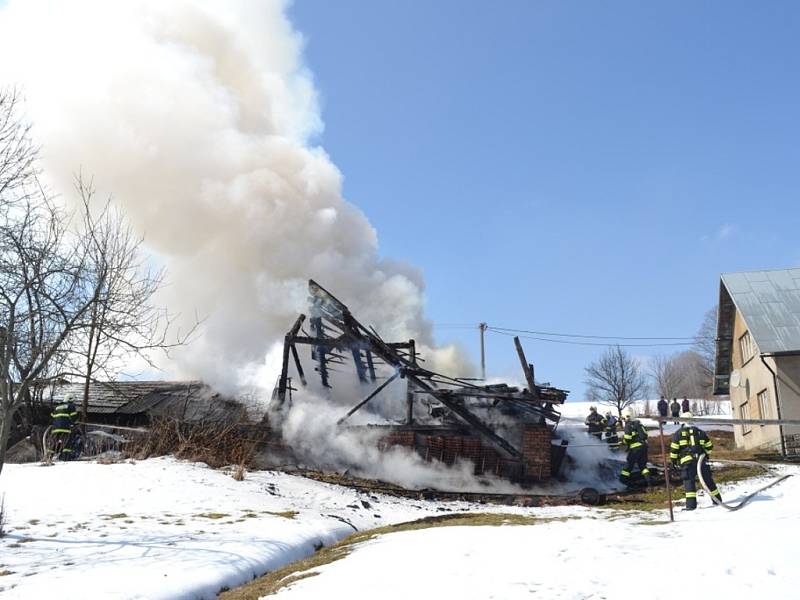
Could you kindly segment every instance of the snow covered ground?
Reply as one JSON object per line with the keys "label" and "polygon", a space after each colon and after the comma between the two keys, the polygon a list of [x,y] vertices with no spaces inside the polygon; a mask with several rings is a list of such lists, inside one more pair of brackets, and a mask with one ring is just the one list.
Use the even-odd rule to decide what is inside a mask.
{"label": "snow covered ground", "polygon": [[[448,527],[387,535],[362,544],[350,557],[321,568],[321,575],[300,581],[280,594],[288,598],[447,597],[470,598],[517,598],[538,591],[546,598],[627,597],[632,586],[650,598],[672,597],[688,580],[699,597],[712,593],[738,599],[757,589],[762,597],[791,598],[800,581],[792,550],[800,522],[796,507],[800,499],[800,477],[791,478],[736,514],[715,508],[688,514],[677,512],[677,524],[664,524],[665,511],[637,514],[579,507],[528,508],[417,501],[366,494],[277,472],[255,472],[239,483],[225,472],[168,458],[107,465],[89,462],[59,463],[54,466],[6,465],[0,478],[0,494],[5,494],[7,536],[0,540],[0,597],[5,598],[113,599],[212,598],[222,588],[245,583],[257,575],[311,554],[318,546],[340,540],[354,531],[451,512],[489,511],[523,514],[545,519],[534,526],[480,527]],[[729,500],[757,486],[753,481],[722,489]],[[781,470],[800,474],[800,468],[782,466]],[[647,581],[661,587],[642,589]]]}
{"label": "snow covered ground", "polygon": [[0,496],[5,495],[6,537],[0,540],[0,597],[5,598],[51,598],[55,589],[59,599],[188,598],[213,598],[222,587],[232,587],[312,553],[316,547],[342,539],[354,531],[411,520],[450,510],[476,510],[466,503],[439,504],[363,494],[350,489],[271,471],[248,473],[245,480],[237,483],[230,475],[201,465],[164,458],[105,465],[91,462],[57,463],[53,466],[6,464],[0,478]]}
{"label": "snow covered ground", "polygon": [[[676,513],[676,523],[668,523],[666,511],[631,513],[575,507],[530,510],[531,514],[550,520],[532,525],[451,527],[393,533],[361,543],[347,558],[314,569],[320,574],[300,580],[270,597],[297,600],[327,598],[369,599],[448,598],[471,600],[530,598],[533,594],[546,599],[625,598],[673,599],[681,597],[738,599],[761,598],[780,599],[797,598],[800,581],[794,550],[800,527],[800,477],[793,477],[767,492],[735,514],[718,507]],[[729,502],[757,485],[752,481],[723,488]],[[783,467],[782,472],[800,473],[797,467]],[[705,497],[700,506],[711,505]]]}

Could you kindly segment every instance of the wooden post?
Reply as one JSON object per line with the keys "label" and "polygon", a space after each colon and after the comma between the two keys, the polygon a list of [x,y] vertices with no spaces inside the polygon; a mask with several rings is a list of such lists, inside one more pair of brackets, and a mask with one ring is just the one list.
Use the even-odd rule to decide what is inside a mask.
{"label": "wooden post", "polygon": [[663,417],[659,417],[659,431],[661,448],[663,461],[666,489],[668,500],[668,505],[670,517],[670,521],[674,522],[673,504],[671,487],[670,474],[666,451],[665,447],[663,425]]}
{"label": "wooden post", "polygon": [[[327,388],[331,387],[328,381],[328,377],[326,353],[326,348],[321,345],[315,346],[315,353],[318,363],[318,372],[319,372],[322,385]],[[321,317],[311,317],[311,325],[315,335],[318,338],[324,338],[324,330]]]}
{"label": "wooden post", "polygon": [[291,351],[294,359],[295,365],[297,370],[303,386],[307,386],[307,383],[297,349],[293,342],[291,345]]}
{"label": "wooden post", "polygon": [[518,336],[514,336],[514,341],[521,365],[524,372],[530,393],[535,397],[538,397],[532,370],[530,365],[527,361]]}
{"label": "wooden post", "polygon": [[372,355],[371,351],[368,348],[365,353],[367,362],[368,369],[371,381],[376,381],[376,375]]}
{"label": "wooden post", "polygon": [[[409,425],[413,424],[413,412],[414,388],[411,378],[406,378],[407,383],[406,406],[406,423]],[[409,354],[410,361],[415,367],[417,363],[416,359],[415,341],[410,339]]]}
{"label": "wooden post", "polygon": [[485,381],[486,377],[485,356],[484,334],[488,326],[485,322],[479,323],[480,339],[480,346],[481,368],[481,379]]}
{"label": "wooden post", "polygon": [[282,360],[282,369],[277,390],[278,400],[281,406],[284,404],[286,397],[290,348],[293,348],[293,342],[305,319],[305,315],[301,314],[297,319],[290,331],[286,334],[284,344]]}

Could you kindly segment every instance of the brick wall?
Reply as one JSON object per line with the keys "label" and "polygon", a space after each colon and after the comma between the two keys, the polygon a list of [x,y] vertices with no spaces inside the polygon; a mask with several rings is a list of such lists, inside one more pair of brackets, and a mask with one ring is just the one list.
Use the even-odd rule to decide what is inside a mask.
{"label": "brick wall", "polygon": [[415,435],[414,432],[396,431],[391,432],[378,444],[382,450],[397,445],[414,448],[427,461],[440,461],[450,466],[459,460],[470,460],[474,465],[475,475],[492,474],[516,480],[545,480],[551,476],[551,455],[550,432],[546,427],[530,426],[523,433],[522,446],[523,462],[507,460],[493,447],[484,445],[480,438],[467,436],[449,435]]}
{"label": "brick wall", "polygon": [[541,480],[548,479],[551,475],[551,434],[548,428],[541,426],[529,426],[524,430],[522,447],[523,457],[523,461],[525,465],[525,477],[529,479]]}

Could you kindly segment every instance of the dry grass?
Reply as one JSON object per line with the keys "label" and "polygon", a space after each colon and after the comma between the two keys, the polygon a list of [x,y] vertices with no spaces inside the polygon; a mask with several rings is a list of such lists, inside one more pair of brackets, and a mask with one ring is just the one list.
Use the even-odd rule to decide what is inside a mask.
{"label": "dry grass", "polygon": [[296,511],[289,510],[289,511],[276,512],[274,511],[261,511],[265,514],[274,515],[272,516],[277,516],[289,519],[294,519],[299,513]]}
{"label": "dry grass", "polygon": [[[667,495],[665,487],[656,487],[638,494],[626,497],[626,502],[619,504],[615,504],[598,508],[617,511],[651,511],[662,510],[667,507]],[[769,471],[760,465],[724,465],[713,470],[713,476],[716,483],[720,485],[735,482],[765,474]],[[673,503],[684,499],[684,491],[681,485],[671,487]]]}
{"label": "dry grass", "polygon": [[228,513],[209,512],[207,513],[201,513],[196,515],[196,516],[209,519],[216,520],[224,518],[231,516]]}
{"label": "dry grass", "polygon": [[566,517],[547,519],[515,514],[491,513],[457,513],[431,517],[405,523],[377,528],[367,531],[355,533],[340,542],[320,550],[312,556],[267,574],[243,586],[221,593],[220,600],[254,600],[263,596],[274,594],[283,588],[295,582],[319,574],[313,569],[343,559],[352,552],[356,546],[377,536],[404,531],[410,531],[437,527],[458,526],[485,526],[534,525],[538,523],[567,520]]}
{"label": "dry grass", "polygon": [[230,465],[238,465],[232,476],[239,481],[244,478],[246,467],[250,466],[258,445],[265,440],[267,432],[262,428],[243,421],[187,423],[173,418],[159,418],[153,420],[147,433],[139,437],[126,446],[126,456],[139,460],[154,456],[173,455],[178,458],[198,462],[204,462],[214,469]]}

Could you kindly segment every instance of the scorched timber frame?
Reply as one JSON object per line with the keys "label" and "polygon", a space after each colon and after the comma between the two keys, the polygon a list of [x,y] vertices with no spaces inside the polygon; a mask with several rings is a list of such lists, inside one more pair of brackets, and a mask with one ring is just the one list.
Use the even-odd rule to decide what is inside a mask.
{"label": "scorched timber frame", "polygon": [[491,399],[494,407],[501,403],[512,409],[533,418],[537,423],[555,429],[560,416],[552,405],[564,403],[567,392],[548,386],[535,385],[532,365],[528,364],[518,338],[515,343],[527,384],[527,389],[522,390],[504,385],[478,385],[466,379],[452,378],[420,367],[414,339],[404,342],[385,342],[373,328],[368,329],[356,320],[345,305],[313,280],[309,280],[311,315],[309,322],[313,336],[301,331],[307,315],[301,314],[285,337],[281,375],[273,395],[273,407],[280,411],[291,398],[291,380],[288,373],[291,353],[301,384],[306,387],[307,382],[297,348],[298,344],[312,346],[311,354],[323,386],[330,388],[329,375],[330,365],[344,364],[346,355],[352,357],[358,379],[363,383],[377,382],[376,366],[386,365],[395,371],[362,400],[352,407],[339,421],[339,425],[377,396],[396,379],[405,379],[407,383],[406,406],[406,425],[413,425],[413,405],[416,397],[426,395],[435,399],[450,413],[488,443],[509,457],[519,460],[523,457],[522,452],[469,409],[466,401],[471,398]]}

